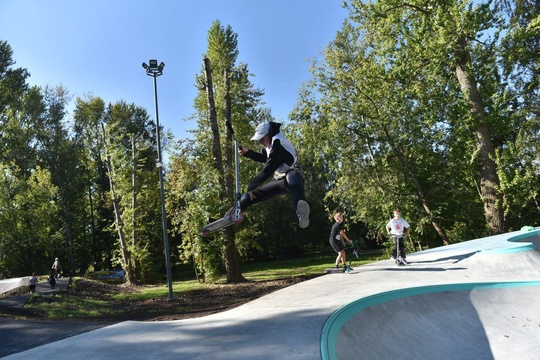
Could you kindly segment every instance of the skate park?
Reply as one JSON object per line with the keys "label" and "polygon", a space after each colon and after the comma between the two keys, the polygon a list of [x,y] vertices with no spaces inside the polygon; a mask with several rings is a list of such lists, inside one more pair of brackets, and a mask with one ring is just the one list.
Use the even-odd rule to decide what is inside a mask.
{"label": "skate park", "polygon": [[540,266],[540,230],[526,227],[519,231],[454,244],[407,255],[409,265],[398,267],[391,259],[356,267],[348,274],[329,274],[283,289],[231,310],[200,318],[163,322],[124,322],[91,331],[5,357],[5,359],[42,358],[71,359],[75,358],[94,359],[116,358],[124,359],[396,359],[536,359],[540,357]]}

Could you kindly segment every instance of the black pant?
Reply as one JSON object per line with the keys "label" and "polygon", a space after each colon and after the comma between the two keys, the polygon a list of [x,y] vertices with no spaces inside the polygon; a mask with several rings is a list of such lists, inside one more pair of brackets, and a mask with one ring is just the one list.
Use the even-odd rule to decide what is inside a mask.
{"label": "black pant", "polygon": [[[405,245],[403,236],[400,236],[398,240],[400,253],[401,258],[404,259],[406,258]],[[392,252],[392,255],[395,259],[397,256],[397,251],[396,240],[397,236],[392,236],[393,241],[394,245]]]}
{"label": "black pant", "polygon": [[252,201],[248,193],[243,194],[241,198],[241,210],[243,211],[250,206],[257,203],[265,201],[276,196],[285,194],[290,192],[295,208],[299,200],[304,200],[304,186],[303,188],[304,181],[303,177],[295,170],[290,170],[283,179],[277,180],[273,179],[259,188],[252,191],[252,194],[256,197]]}

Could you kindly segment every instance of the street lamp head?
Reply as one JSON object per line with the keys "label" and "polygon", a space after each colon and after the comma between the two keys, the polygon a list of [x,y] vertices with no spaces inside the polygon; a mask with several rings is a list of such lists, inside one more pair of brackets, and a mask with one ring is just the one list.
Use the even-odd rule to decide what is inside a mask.
{"label": "street lamp head", "polygon": [[149,60],[149,65],[143,62],[142,66],[146,71],[147,75],[154,77],[156,77],[162,75],[165,64],[162,61],[158,66],[158,61],[154,59],[150,59],[152,60]]}

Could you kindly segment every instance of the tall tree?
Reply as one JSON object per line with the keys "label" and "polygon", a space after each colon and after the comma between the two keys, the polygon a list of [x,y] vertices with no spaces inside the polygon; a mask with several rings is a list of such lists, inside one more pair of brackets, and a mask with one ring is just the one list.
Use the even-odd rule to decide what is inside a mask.
{"label": "tall tree", "polygon": [[[218,276],[220,266],[225,267],[228,282],[244,281],[238,261],[238,230],[242,233],[243,225],[228,229],[224,234],[218,234],[205,243],[200,240],[198,232],[208,217],[224,213],[234,202],[234,148],[231,133],[227,131],[226,123],[230,122],[239,138],[246,138],[251,129],[250,121],[255,124],[260,117],[258,108],[262,91],[255,89],[249,80],[249,73],[245,64],[236,64],[238,53],[237,35],[233,32],[231,27],[223,27],[219,21],[214,21],[208,33],[208,50],[205,57],[201,75],[196,78],[200,91],[195,102],[197,113],[198,127],[194,141],[182,143],[182,161],[173,157],[173,161],[179,166],[187,166],[196,167],[200,172],[195,184],[191,182],[172,183],[170,187],[185,186],[182,198],[178,203],[187,206],[174,212],[179,215],[173,221],[180,226],[183,236],[183,257],[188,260],[194,258],[206,280],[214,280]],[[174,179],[180,181],[190,171],[172,168]],[[179,196],[181,192],[176,189],[171,191]],[[243,174],[247,171],[247,167],[241,170]],[[193,155],[187,157],[186,151]]]}
{"label": "tall tree", "polygon": [[44,87],[43,91],[46,110],[43,117],[44,121],[37,134],[38,148],[38,160],[41,166],[49,170],[54,184],[58,188],[57,203],[60,213],[56,227],[58,231],[62,233],[65,240],[56,244],[56,252],[55,257],[60,257],[64,264],[64,270],[73,273],[75,269],[86,269],[91,260],[86,251],[89,244],[84,236],[83,217],[85,210],[85,200],[86,187],[80,171],[80,157],[75,143],[69,134],[69,124],[67,120],[67,105],[70,99],[67,90],[60,85],[55,88]]}
{"label": "tall tree", "polygon": [[[508,98],[497,64],[500,59],[498,50],[500,35],[506,27],[498,7],[488,3],[457,1],[433,4],[417,1],[388,0],[376,2],[351,1],[348,6],[351,15],[326,52],[326,64],[314,68],[314,84],[323,95],[317,99],[306,93],[297,112],[298,119],[315,121],[323,130],[330,130],[326,156],[333,160],[334,189],[345,196],[360,187],[369,187],[355,194],[357,203],[365,203],[356,209],[361,220],[372,222],[377,212],[389,213],[383,203],[393,203],[413,212],[422,233],[428,230],[423,224],[430,223],[443,241],[462,239],[464,229],[472,230],[471,237],[485,234],[478,224],[478,205],[482,205],[486,227],[491,234],[506,230],[503,211],[505,189],[501,186],[497,150],[504,151],[511,137],[512,122],[505,116]],[[356,169],[360,166],[363,174],[346,176],[348,169]],[[401,177],[390,177],[389,169],[402,169]],[[341,137],[352,144],[346,147],[338,141]],[[414,201],[422,205],[424,216],[417,210]],[[306,133],[322,129],[318,127],[305,129]],[[478,196],[473,200],[476,188]],[[337,154],[330,153],[337,148]]]}
{"label": "tall tree", "polygon": [[115,237],[109,230],[113,223],[114,216],[109,198],[109,182],[106,175],[105,165],[102,157],[103,147],[101,139],[101,125],[104,121],[106,110],[104,101],[98,97],[90,97],[85,99],[78,98],[75,106],[73,130],[81,165],[80,172],[86,184],[87,192],[84,198],[87,205],[85,220],[85,235],[92,245],[86,250],[90,252],[94,270],[109,270],[113,268],[113,256]]}
{"label": "tall tree", "polygon": [[[121,101],[106,107],[100,98],[92,98],[87,101],[78,100],[75,118],[79,144],[90,151],[85,158],[85,163],[89,176],[90,199],[97,199],[97,222],[91,226],[98,236],[93,237],[95,243],[94,252],[96,257],[109,259],[110,263],[101,265],[109,268],[115,264],[121,264],[128,274],[129,281],[133,283],[160,281],[164,266],[163,247],[160,229],[159,202],[159,190],[155,170],[155,144],[153,135],[155,126],[144,109]],[[117,241],[116,245],[100,241],[114,224]]]}
{"label": "tall tree", "polygon": [[50,171],[37,164],[38,143],[37,138],[45,118],[45,103],[39,87],[30,87],[26,82],[29,75],[26,69],[14,68],[13,53],[8,43],[0,40],[0,210],[0,277],[13,277],[27,275],[32,272],[47,272],[54,257],[54,244],[63,240],[54,224],[58,217],[57,196],[58,190],[52,182]]}

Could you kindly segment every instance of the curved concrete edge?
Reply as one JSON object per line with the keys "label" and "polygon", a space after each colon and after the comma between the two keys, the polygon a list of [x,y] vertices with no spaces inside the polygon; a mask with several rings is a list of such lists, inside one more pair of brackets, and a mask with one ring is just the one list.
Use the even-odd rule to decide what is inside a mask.
{"label": "curved concrete edge", "polygon": [[526,244],[525,242],[525,244],[513,247],[504,248],[500,249],[492,249],[478,250],[477,253],[483,255],[506,254],[523,252],[535,250],[539,249],[532,243]]}
{"label": "curved concrete edge", "polygon": [[362,310],[374,305],[388,301],[400,298],[423,294],[450,291],[471,290],[494,289],[513,288],[535,286],[540,286],[540,281],[511,281],[507,282],[496,282],[462,283],[424,286],[401,289],[384,292],[368,296],[343,306],[337,310],[328,318],[323,327],[321,335],[320,346],[321,356],[322,360],[333,360],[337,359],[337,351],[336,347],[338,334],[343,325],[352,317]]}
{"label": "curved concrete edge", "polygon": [[532,243],[536,248],[540,249],[540,230],[523,230],[522,229],[523,233],[510,237],[506,240],[509,242],[525,242]]}

